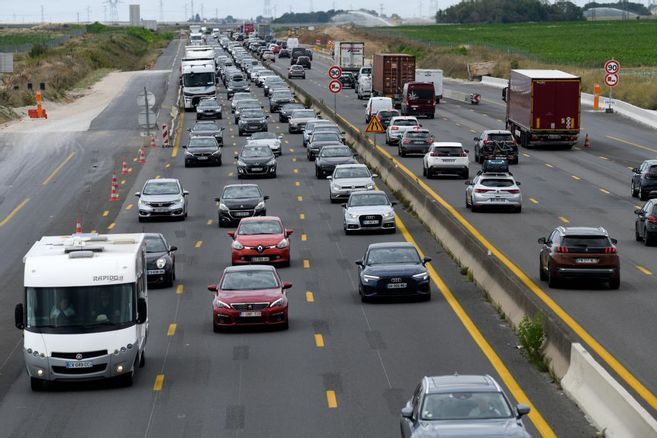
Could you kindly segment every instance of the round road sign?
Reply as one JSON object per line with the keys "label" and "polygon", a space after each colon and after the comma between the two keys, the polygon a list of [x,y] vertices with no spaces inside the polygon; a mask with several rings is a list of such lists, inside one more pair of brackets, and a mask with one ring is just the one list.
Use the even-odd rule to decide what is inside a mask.
{"label": "round road sign", "polygon": [[328,73],[329,77],[332,79],[337,79],[342,75],[342,71],[341,67],[337,66],[333,66],[329,68]]}
{"label": "round road sign", "polygon": [[340,81],[336,80],[331,80],[328,87],[331,92],[335,94],[339,93],[342,89],[342,84]]}
{"label": "round road sign", "polygon": [[618,61],[614,60],[609,60],[605,63],[604,67],[605,73],[610,74],[618,74],[620,70],[620,64]]}
{"label": "round road sign", "polygon": [[604,80],[606,85],[610,87],[615,87],[619,82],[619,78],[618,74],[606,74]]}

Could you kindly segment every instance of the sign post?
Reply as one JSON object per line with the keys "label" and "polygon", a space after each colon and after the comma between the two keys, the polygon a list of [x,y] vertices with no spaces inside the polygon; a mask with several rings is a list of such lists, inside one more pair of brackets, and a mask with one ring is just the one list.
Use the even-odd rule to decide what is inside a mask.
{"label": "sign post", "polygon": [[604,66],[605,76],[604,80],[605,84],[609,87],[609,95],[608,106],[604,111],[608,113],[613,113],[613,109],[612,105],[613,101],[613,88],[619,84],[620,78],[619,73],[621,68],[619,62],[613,59],[606,61]]}
{"label": "sign post", "polygon": [[328,75],[331,80],[328,86],[329,90],[334,96],[334,117],[337,117],[337,94],[342,91],[342,83],[338,80],[342,74],[342,70],[339,66],[335,65],[330,67],[328,71]]}

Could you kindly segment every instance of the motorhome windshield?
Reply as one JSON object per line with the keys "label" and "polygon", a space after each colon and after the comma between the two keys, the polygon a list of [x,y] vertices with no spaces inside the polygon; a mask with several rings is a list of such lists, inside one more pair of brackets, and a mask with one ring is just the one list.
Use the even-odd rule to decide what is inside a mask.
{"label": "motorhome windshield", "polygon": [[135,302],[135,284],[130,283],[110,285],[71,287],[26,288],[27,320],[26,330],[43,333],[64,333],[69,334],[115,330],[129,326],[135,323],[136,317]]}
{"label": "motorhome windshield", "polygon": [[186,87],[195,87],[214,86],[214,73],[191,73],[183,75],[183,85]]}

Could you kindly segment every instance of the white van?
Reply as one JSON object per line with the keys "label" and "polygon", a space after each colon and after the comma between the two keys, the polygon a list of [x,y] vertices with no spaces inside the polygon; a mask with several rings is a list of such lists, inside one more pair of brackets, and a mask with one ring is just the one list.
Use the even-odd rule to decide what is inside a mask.
{"label": "white van", "polygon": [[291,54],[292,49],[297,48],[300,46],[298,38],[288,38],[287,41],[287,49]]}
{"label": "white van", "polygon": [[366,123],[369,123],[372,116],[376,115],[379,111],[384,110],[388,111],[394,109],[393,104],[392,98],[386,97],[371,97],[366,105]]}

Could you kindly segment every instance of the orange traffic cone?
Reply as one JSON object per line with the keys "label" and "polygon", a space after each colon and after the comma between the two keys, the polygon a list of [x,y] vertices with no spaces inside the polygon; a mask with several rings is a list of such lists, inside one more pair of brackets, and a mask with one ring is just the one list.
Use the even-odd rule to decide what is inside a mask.
{"label": "orange traffic cone", "polygon": [[137,162],[140,164],[144,164],[145,162],[145,154],[143,149],[141,148],[140,148]]}
{"label": "orange traffic cone", "polygon": [[151,137],[150,146],[151,148],[155,148],[156,147],[155,138],[153,134]]}
{"label": "orange traffic cone", "polygon": [[584,148],[591,148],[590,142],[589,141],[589,137],[588,132],[585,136],[584,144]]}
{"label": "orange traffic cone", "polygon": [[75,233],[81,233],[83,232],[80,220],[78,217],[76,220],[76,224]]}
{"label": "orange traffic cone", "polygon": [[118,189],[118,185],[115,172],[113,172],[112,177],[111,188],[111,192],[110,201],[117,201],[119,200]]}
{"label": "orange traffic cone", "polygon": [[122,169],[121,174],[123,175],[127,175],[129,174],[129,170],[126,161],[123,161],[122,165]]}

